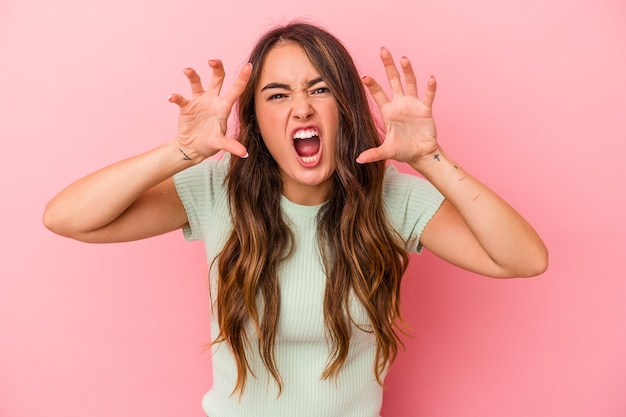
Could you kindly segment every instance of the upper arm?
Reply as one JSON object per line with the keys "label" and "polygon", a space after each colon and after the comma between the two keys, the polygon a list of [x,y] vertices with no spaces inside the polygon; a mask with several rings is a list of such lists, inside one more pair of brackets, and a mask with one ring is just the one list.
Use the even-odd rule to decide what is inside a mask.
{"label": "upper arm", "polygon": [[420,240],[421,244],[437,256],[450,263],[467,270],[491,277],[506,277],[511,275],[495,262],[482,247],[461,216],[451,203],[445,200],[421,233]]}
{"label": "upper arm", "polygon": [[100,228],[74,237],[79,240],[94,243],[110,243],[137,240],[163,234],[183,227],[188,221],[185,209],[175,187],[173,178],[169,178],[145,192],[119,216],[115,220]]}

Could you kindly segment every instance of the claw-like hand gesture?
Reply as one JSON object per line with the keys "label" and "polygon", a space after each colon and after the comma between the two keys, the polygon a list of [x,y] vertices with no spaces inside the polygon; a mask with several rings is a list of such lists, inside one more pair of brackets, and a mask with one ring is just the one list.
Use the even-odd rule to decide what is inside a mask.
{"label": "claw-like hand gesture", "polygon": [[401,76],[388,49],[382,48],[380,54],[391,88],[393,96],[391,101],[387,96],[379,84],[372,78],[367,76],[363,78],[363,83],[368,89],[374,100],[380,109],[386,132],[386,136],[381,146],[364,151],[357,159],[360,163],[365,163],[388,159],[406,162],[414,166],[418,165],[420,159],[437,151],[438,147],[435,124],[432,114],[432,105],[435,97],[436,83],[434,77],[430,77],[427,84],[427,89],[422,99],[418,99],[418,89],[415,75],[409,59],[404,57],[399,61],[404,75],[405,88],[403,88]]}
{"label": "claw-like hand gesture", "polygon": [[196,71],[190,68],[185,69],[184,73],[190,81],[192,96],[188,99],[179,94],[172,94],[168,100],[178,105],[180,109],[178,132],[178,144],[186,159],[203,159],[211,156],[222,150],[243,157],[247,156],[246,148],[236,140],[225,137],[227,130],[227,120],[234,104],[243,91],[251,75],[251,64],[247,64],[241,71],[238,77],[224,95],[219,96],[225,76],[224,68],[220,60],[209,60],[208,63],[212,70],[212,76],[206,91],[203,87],[200,78]]}

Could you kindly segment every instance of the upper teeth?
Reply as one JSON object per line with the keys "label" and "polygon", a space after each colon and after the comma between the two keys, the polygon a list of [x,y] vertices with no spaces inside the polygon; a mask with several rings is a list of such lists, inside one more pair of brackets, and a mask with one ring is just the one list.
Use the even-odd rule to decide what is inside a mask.
{"label": "upper teeth", "polygon": [[301,130],[297,131],[294,135],[294,139],[301,139],[310,138],[314,136],[318,136],[318,131],[315,129],[308,129],[306,130]]}

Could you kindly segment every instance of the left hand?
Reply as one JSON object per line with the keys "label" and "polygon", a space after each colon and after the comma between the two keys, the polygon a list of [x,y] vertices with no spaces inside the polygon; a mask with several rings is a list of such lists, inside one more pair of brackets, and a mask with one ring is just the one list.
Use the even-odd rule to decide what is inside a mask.
{"label": "left hand", "polygon": [[380,54],[393,95],[391,101],[387,96],[380,85],[372,78],[368,76],[363,77],[363,82],[369,91],[380,110],[386,131],[386,136],[383,142],[379,147],[369,149],[361,153],[357,159],[358,163],[366,163],[389,159],[408,163],[414,166],[424,157],[438,151],[438,145],[435,124],[432,114],[432,107],[436,90],[436,80],[432,76],[428,79],[427,88],[423,98],[419,100],[416,78],[410,62],[406,57],[401,57],[400,64],[404,75],[405,89],[403,87],[399,72],[388,49],[382,48]]}

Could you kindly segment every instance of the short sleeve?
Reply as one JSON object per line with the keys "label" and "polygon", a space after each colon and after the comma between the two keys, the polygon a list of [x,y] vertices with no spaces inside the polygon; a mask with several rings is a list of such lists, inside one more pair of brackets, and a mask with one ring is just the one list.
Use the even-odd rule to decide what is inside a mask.
{"label": "short sleeve", "polygon": [[406,249],[410,252],[421,252],[422,246],[419,240],[423,230],[444,201],[444,197],[431,183],[424,179],[413,175],[400,173],[395,166],[389,165],[386,170],[383,191],[383,196],[386,213],[392,225],[406,243]]}
{"label": "short sleeve", "polygon": [[187,241],[198,240],[206,240],[206,234],[209,229],[207,222],[214,219],[211,214],[215,212],[217,208],[222,208],[227,204],[224,182],[228,166],[227,160],[207,160],[174,175],[174,184],[186,211],[188,219],[188,225],[183,228],[184,236]]}

